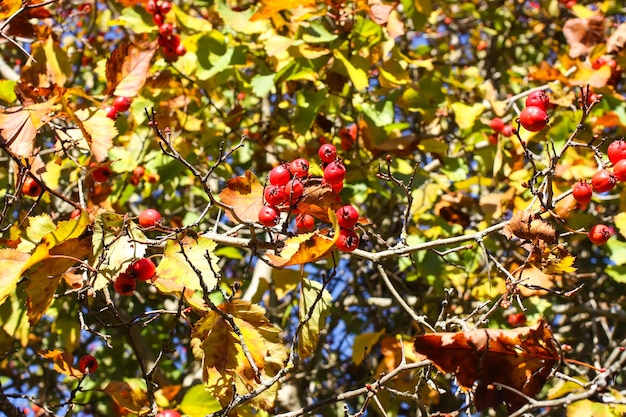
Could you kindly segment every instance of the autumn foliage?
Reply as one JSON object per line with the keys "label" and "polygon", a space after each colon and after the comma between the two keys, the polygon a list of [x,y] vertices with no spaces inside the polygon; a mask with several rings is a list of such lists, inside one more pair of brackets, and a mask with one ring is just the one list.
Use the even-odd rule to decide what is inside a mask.
{"label": "autumn foliage", "polygon": [[395,416],[490,415],[605,416],[626,414],[622,370],[626,363],[623,300],[626,294],[626,191],[625,113],[626,24],[622,2],[561,0],[478,2],[295,0],[229,1],[128,0],[34,1],[0,1],[0,316],[0,412],[9,416],[231,416],[368,415]]}

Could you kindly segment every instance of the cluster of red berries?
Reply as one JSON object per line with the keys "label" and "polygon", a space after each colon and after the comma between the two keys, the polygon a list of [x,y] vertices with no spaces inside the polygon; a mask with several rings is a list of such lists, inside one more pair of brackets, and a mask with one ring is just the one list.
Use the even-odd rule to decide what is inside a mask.
{"label": "cluster of red berries", "polygon": [[[608,147],[607,154],[609,161],[613,164],[612,171],[607,168],[603,168],[597,171],[593,176],[590,183],[582,179],[574,185],[572,190],[572,194],[577,203],[584,208],[591,200],[594,192],[598,193],[609,192],[620,182],[626,181],[626,142],[622,139],[613,141]],[[600,245],[606,243],[613,233],[609,226],[602,224],[596,224],[590,230],[588,234],[589,239],[595,244]]]}
{"label": "cluster of red berries", "polygon": [[547,111],[550,105],[550,99],[544,90],[537,90],[532,92],[527,96],[525,104],[526,106],[521,112],[519,116],[519,123],[527,130],[531,132],[537,132],[545,128],[549,122],[549,118]]}
{"label": "cluster of red berries", "polygon": [[494,144],[497,143],[497,139],[499,134],[501,134],[506,137],[510,137],[515,134],[515,130],[511,124],[506,124],[500,117],[494,117],[490,122],[490,127],[495,132],[489,135],[489,141]]}
{"label": "cluster of red berries", "polygon": [[187,50],[181,43],[180,36],[174,32],[175,28],[171,23],[165,23],[165,16],[172,8],[172,2],[166,1],[148,0],[145,7],[147,12],[153,16],[153,21],[158,27],[159,36],[158,37],[158,41],[159,45],[162,49],[163,56],[167,62],[174,62],[178,60],[178,58],[186,54]]}
{"label": "cluster of red berries", "polygon": [[113,101],[113,105],[106,105],[104,108],[107,117],[116,121],[118,113],[122,113],[128,111],[131,104],[131,100],[127,97],[121,96],[117,96]]}
{"label": "cluster of red berries", "polygon": [[121,272],[118,276],[114,284],[114,288],[117,293],[124,296],[132,295],[136,289],[137,281],[147,281],[151,280],[155,277],[156,267],[150,258],[141,258],[132,262],[128,267],[125,272]]}
{"label": "cluster of red berries", "polygon": [[[269,183],[264,190],[265,205],[260,209],[258,217],[261,224],[268,227],[272,227],[279,223],[281,211],[286,211],[295,206],[303,194],[308,181],[310,163],[304,158],[298,158],[288,163],[284,163],[273,168],[270,172],[268,178]],[[327,185],[336,195],[342,190],[346,173],[346,168],[341,159],[337,157],[337,150],[334,145],[327,143],[320,146],[318,152],[324,172],[322,181],[322,185]],[[359,239],[353,229],[358,220],[358,212],[354,207],[347,205],[337,210],[340,233],[336,244],[338,249],[347,252],[352,251],[358,247]],[[299,213],[295,220],[297,233],[313,231],[315,221],[312,215],[305,213]]]}

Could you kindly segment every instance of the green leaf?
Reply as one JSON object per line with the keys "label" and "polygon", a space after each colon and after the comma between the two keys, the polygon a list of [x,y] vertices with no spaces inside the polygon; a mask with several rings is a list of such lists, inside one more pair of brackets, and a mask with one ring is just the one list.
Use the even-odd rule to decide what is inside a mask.
{"label": "green leaf", "polygon": [[[327,291],[322,289],[322,284],[318,282],[303,278],[301,284],[301,293],[299,311],[299,318],[303,322],[310,313],[310,318],[304,325],[298,340],[298,350],[299,356],[303,359],[311,356],[316,348],[320,332],[325,326],[325,322],[330,313],[332,298],[331,294]],[[315,303],[319,295],[319,301]]]}
{"label": "green leaf", "polygon": [[221,410],[222,407],[217,399],[207,391],[203,385],[195,385],[187,391],[180,404],[180,408],[182,412],[190,417],[201,417],[214,412]]}
{"label": "green leaf", "polygon": [[296,96],[297,106],[294,119],[294,128],[295,132],[304,135],[310,128],[318,115],[323,103],[327,100],[328,95],[326,89],[314,92],[302,91],[298,91]]}
{"label": "green leaf", "polygon": [[0,100],[1,100],[8,104],[12,103],[16,101],[17,97],[14,91],[15,86],[17,82],[13,80],[0,80]]}
{"label": "green leaf", "polygon": [[368,75],[366,70],[355,65],[343,55],[340,51],[336,49],[333,54],[344,66],[347,72],[350,79],[357,90],[362,90],[368,87],[369,83]]}
{"label": "green leaf", "polygon": [[274,84],[275,74],[271,74],[265,75],[257,74],[251,79],[250,83],[252,87],[252,91],[256,96],[260,98],[266,95],[274,88]]}

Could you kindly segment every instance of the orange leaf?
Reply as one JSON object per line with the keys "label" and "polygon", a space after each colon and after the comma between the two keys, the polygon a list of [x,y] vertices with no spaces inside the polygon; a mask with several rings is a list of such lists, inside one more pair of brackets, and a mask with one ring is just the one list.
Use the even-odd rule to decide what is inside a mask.
{"label": "orange leaf", "polygon": [[270,18],[281,11],[294,9],[301,6],[304,7],[316,7],[316,0],[261,0],[261,9],[253,15],[250,20],[253,21]]}
{"label": "orange leaf", "polygon": [[16,13],[20,8],[22,4],[22,0],[7,0],[0,2],[0,20],[6,19]]}
{"label": "orange leaf", "polygon": [[334,212],[342,206],[341,202],[333,191],[329,185],[314,185],[306,188],[304,193],[298,202],[297,207],[300,213],[309,214],[324,222],[330,222],[328,215],[329,209]]}
{"label": "orange leaf", "polygon": [[107,90],[107,94],[113,94],[118,96],[135,97],[145,82],[150,68],[150,62],[157,48],[157,42],[155,41],[146,46],[142,47],[126,42],[123,43],[115,49],[107,61],[106,66]]}
{"label": "orange leaf", "polygon": [[327,235],[331,232],[326,229],[318,230],[314,232],[302,234],[289,238],[284,241],[284,246],[279,255],[269,254],[265,254],[271,264],[278,267],[303,264],[316,261],[327,255],[333,248],[338,238],[338,228],[336,215],[333,211],[329,210],[328,215],[331,220],[335,231],[332,238]]}
{"label": "orange leaf", "polygon": [[149,410],[148,404],[148,399],[145,387],[140,383],[144,381],[132,379],[124,382],[119,382],[113,381],[108,383],[104,390],[119,406],[126,410],[139,415],[147,414]]}
{"label": "orange leaf", "polygon": [[[222,202],[232,207],[235,213],[240,220],[245,221],[258,222],[258,214],[263,205],[263,187],[254,173],[250,171],[246,171],[245,176],[240,176],[232,179],[227,182],[227,187],[219,194]],[[238,222],[231,214],[227,212],[228,217],[234,222]]]}
{"label": "orange leaf", "polygon": [[470,389],[476,382],[475,405],[479,411],[489,407],[496,407],[504,401],[510,412],[518,409],[528,401],[513,390],[519,391],[529,397],[534,397],[541,389],[560,360],[560,353],[545,319],[540,319],[536,325],[511,330],[489,329],[479,329],[456,333],[445,332],[428,334],[416,337],[414,344],[416,351],[427,356],[443,372],[455,372],[459,384]]}
{"label": "orange leaf", "polygon": [[388,22],[390,14],[395,8],[398,3],[389,4],[385,4],[378,2],[368,5],[368,13],[371,19],[376,23],[380,25],[384,25]]}
{"label": "orange leaf", "polygon": [[44,350],[39,352],[39,355],[46,359],[52,359],[54,366],[54,370],[59,373],[73,377],[79,378],[83,376],[82,372],[72,366],[74,359],[73,355],[69,352],[66,352],[58,350]]}

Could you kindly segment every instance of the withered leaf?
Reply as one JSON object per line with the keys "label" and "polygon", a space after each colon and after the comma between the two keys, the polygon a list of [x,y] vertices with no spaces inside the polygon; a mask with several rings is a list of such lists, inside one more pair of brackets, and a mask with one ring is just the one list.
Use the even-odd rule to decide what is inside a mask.
{"label": "withered leaf", "polygon": [[570,19],[566,21],[563,27],[563,33],[567,42],[570,47],[569,56],[575,58],[588,54],[592,47],[603,40],[604,32],[604,14],[598,13],[587,19],[579,18]]}
{"label": "withered leaf", "polygon": [[539,392],[560,360],[560,353],[549,326],[544,319],[540,319],[534,326],[524,327],[510,330],[490,329],[479,329],[455,333],[445,332],[428,334],[416,337],[414,345],[416,351],[427,356],[442,372],[454,372],[460,385],[471,389],[475,384],[475,406],[479,411],[489,407],[495,407],[504,402],[510,412],[518,409],[527,402],[526,398],[520,395],[516,391],[532,398]]}
{"label": "withered leaf", "polygon": [[330,222],[328,215],[329,209],[335,211],[341,207],[341,201],[333,191],[329,185],[313,185],[307,187],[303,195],[298,202],[297,205],[298,210],[302,213],[309,214],[324,222]]}
{"label": "withered leaf", "polygon": [[533,241],[536,239],[540,239],[548,243],[557,243],[557,232],[553,226],[539,216],[528,210],[523,210],[515,213],[509,222],[501,232],[510,239],[512,235],[514,235],[521,239]]}
{"label": "withered leaf", "polygon": [[107,61],[106,66],[107,94],[114,94],[118,96],[135,97],[147,79],[147,75],[150,69],[151,60],[156,51],[157,46],[157,42],[155,41],[147,45],[141,46],[126,42],[119,45],[113,52]]}
{"label": "withered leaf", "polygon": [[607,53],[611,54],[612,53],[617,53],[623,49],[626,45],[626,23],[622,23],[611,35],[606,42],[607,46]]}
{"label": "withered leaf", "polygon": [[[246,171],[245,176],[240,176],[232,179],[227,182],[227,187],[219,193],[222,202],[232,207],[236,215],[240,220],[254,222],[258,221],[258,214],[263,205],[263,187],[254,173],[250,171]],[[227,211],[228,218],[235,222],[238,220]]]}

